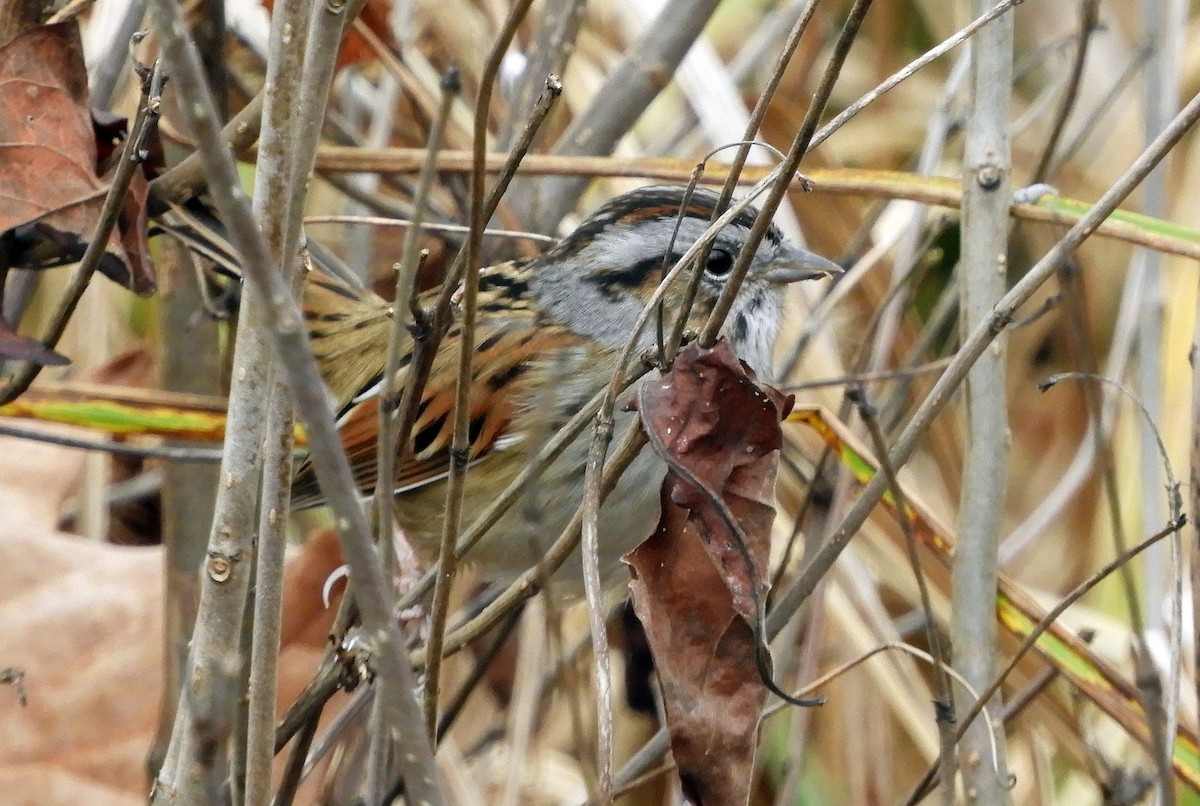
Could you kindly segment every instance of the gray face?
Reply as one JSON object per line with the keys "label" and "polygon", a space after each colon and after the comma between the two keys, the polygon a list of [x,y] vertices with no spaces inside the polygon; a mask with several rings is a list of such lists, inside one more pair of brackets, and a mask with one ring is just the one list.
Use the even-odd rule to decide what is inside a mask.
{"label": "gray face", "polygon": [[[642,309],[663,276],[708,228],[716,194],[697,189],[676,231],[683,188],[647,188],[617,198],[598,211],[535,265],[533,287],[543,310],[613,350],[623,348]],[[772,350],[782,310],[782,286],[768,277],[773,268],[794,257],[796,250],[773,226],[759,245],[724,329],[736,353],[762,374],[769,372]],[[749,210],[718,234],[705,268],[687,326],[698,329],[707,317],[745,243],[756,214]],[[671,302],[679,298],[687,280],[686,274],[668,294],[667,311],[669,323],[677,316]],[[639,348],[648,348],[654,341],[653,323],[639,337]]]}

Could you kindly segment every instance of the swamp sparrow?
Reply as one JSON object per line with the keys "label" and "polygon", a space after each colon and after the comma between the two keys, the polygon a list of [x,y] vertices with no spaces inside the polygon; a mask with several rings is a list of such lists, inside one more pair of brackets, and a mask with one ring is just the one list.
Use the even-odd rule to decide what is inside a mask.
{"label": "swamp sparrow", "polygon": [[[664,273],[708,228],[718,195],[696,188],[680,218],[683,187],[645,187],[610,200],[555,246],[537,258],[499,264],[480,270],[476,344],[470,403],[470,466],[465,485],[464,526],[517,476],[545,442],[608,383],[636,320]],[[377,421],[385,347],[391,328],[391,304],[369,292],[358,292],[322,274],[312,273],[302,296],[314,353],[337,408],[342,439],[361,489],[368,495],[375,485]],[[396,515],[410,541],[427,555],[436,550],[440,537],[451,442],[460,327],[455,321],[440,343],[420,402],[410,444],[399,450],[395,488]],[[493,578],[516,575],[536,561],[565,526],[581,500],[591,429],[586,430],[532,483],[526,493],[467,556]],[[839,266],[789,243],[773,225],[760,245],[723,330],[736,354],[763,376],[771,370],[773,346],[784,312],[783,288],[789,282],[839,273]],[[608,568],[654,529],[665,466],[651,451],[643,450],[606,500],[600,515],[601,567]],[[737,258],[758,212],[749,208],[716,236],[687,325],[697,329],[707,316]],[[297,470],[292,499],[297,507],[321,504],[321,495],[307,462]],[[663,299],[667,327],[676,319],[688,278],[686,272]],[[624,411],[617,401],[616,434],[636,415]],[[642,350],[654,344],[653,322],[637,343]]]}

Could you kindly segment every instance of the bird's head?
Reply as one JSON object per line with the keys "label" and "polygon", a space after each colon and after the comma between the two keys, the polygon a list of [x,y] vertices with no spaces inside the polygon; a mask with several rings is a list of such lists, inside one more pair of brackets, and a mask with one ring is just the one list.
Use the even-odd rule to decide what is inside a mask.
{"label": "bird's head", "polygon": [[[599,208],[534,265],[534,287],[545,308],[578,332],[594,337],[615,350],[625,345],[634,323],[664,275],[710,226],[719,195],[705,188],[694,189],[684,208],[686,188],[674,186],[649,186],[618,196]],[[791,282],[841,273],[840,266],[791,243],[773,223],[758,246],[724,328],[735,352],[759,371],[768,373],[771,353],[783,316],[783,288]],[[719,297],[759,214],[749,207],[717,234],[704,267],[687,327],[700,328]],[[663,298],[669,323],[676,318],[688,279],[685,272]],[[653,327],[641,334],[640,344],[646,348],[653,342]]]}

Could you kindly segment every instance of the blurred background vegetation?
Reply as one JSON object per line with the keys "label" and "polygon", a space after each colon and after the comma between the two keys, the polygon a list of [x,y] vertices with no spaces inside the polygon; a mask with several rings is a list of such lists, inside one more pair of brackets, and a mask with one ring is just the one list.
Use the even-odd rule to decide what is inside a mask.
{"label": "blurred background vegetation", "polygon": [[[956,539],[969,443],[1004,457],[1005,475],[975,494],[1001,503],[997,553],[1003,575],[1045,610],[1129,545],[1166,527],[1169,515],[1162,463],[1137,402],[1106,384],[1072,380],[1040,393],[1037,383],[1061,371],[1099,373],[1130,386],[1158,429],[1190,515],[1196,426],[1190,353],[1195,339],[1199,142],[1189,133],[1122,208],[1174,223],[1173,249],[1137,247],[1127,239],[1093,236],[1019,312],[1001,351],[1007,429],[972,437],[959,397],[933,422],[901,474],[908,496]],[[961,342],[962,222],[958,206],[973,99],[966,44],[925,66],[821,141],[800,163],[815,187],[790,193],[776,219],[785,232],[848,268],[833,289],[796,289],[776,382],[870,445],[862,420],[844,401],[845,378],[858,378],[886,436],[893,440]],[[559,235],[604,199],[652,180],[686,181],[695,162],[716,146],[737,142],[790,31],[810,3],[758,0],[554,3],[534,3],[507,54],[490,114],[488,151],[503,152],[518,134],[549,71],[561,72],[563,90],[492,225]],[[1184,0],[1025,0],[996,23],[1011,25],[1010,187],[1050,183],[1043,210],[1064,199],[1095,202],[1200,86],[1200,14]],[[458,66],[465,87],[451,114],[429,216],[436,222],[466,223],[471,112],[483,62],[510,7],[506,0],[370,1],[340,53],[307,214],[408,216],[443,70]],[[516,632],[522,648],[494,667],[442,745],[438,760],[457,802],[574,803],[595,793],[595,734],[586,615],[577,603],[538,599]],[[819,688],[830,703],[814,710],[782,709],[764,720],[753,804],[900,803],[938,756],[935,690],[929,664],[895,651],[880,654]],[[1144,737],[1125,728],[1043,656],[1030,656],[1003,687],[1001,779],[1012,772],[1011,803],[1149,803],[1160,777]],[[777,679],[792,689],[889,642],[927,647],[924,613],[895,518],[881,507],[865,524],[773,647]],[[154,241],[160,294],[143,301],[109,285],[93,284],[60,349],[73,359],[69,378],[135,349],[157,368],[135,383],[206,395],[222,395],[229,332],[206,312],[188,252],[162,237]],[[185,652],[216,480],[213,468],[108,459],[91,455],[61,526],[65,531],[120,542],[174,542],[165,621],[176,664]],[[1133,681],[1136,623],[1168,689],[1172,667],[1183,676],[1175,717],[1194,737],[1197,721],[1194,618],[1175,624],[1170,606],[1181,562],[1196,561],[1190,526],[1179,534],[1183,561],[1163,543],[1096,588],[1059,618],[1061,626],[1090,636],[1090,651]],[[780,473],[777,559],[785,586],[836,527],[860,490],[850,467],[802,425],[790,424]],[[946,0],[875,0],[835,83],[823,123],[971,21],[971,4]],[[184,3],[229,115],[238,111],[262,87],[269,11],[253,3]],[[806,114],[851,3],[821,0],[782,75],[757,137],[786,152]],[[305,230],[387,295],[404,230],[367,224],[309,223]],[[1014,214],[1002,269],[1012,286],[1063,236],[1069,225]],[[128,53],[122,3],[97,2],[82,14],[96,103],[101,66]],[[617,769],[655,733],[656,723],[617,700]],[[937,630],[947,637],[954,599],[947,566],[923,549]],[[622,804],[671,803],[678,797],[671,774],[623,782]],[[424,234],[423,284],[435,285],[464,235]],[[162,131],[170,165],[192,150],[167,91]],[[138,88],[120,69],[107,108],[133,116]],[[485,263],[537,248],[524,240],[486,239]],[[645,96],[612,78],[632,65],[661,86]],[[21,322],[33,322],[62,279],[49,272]],[[581,165],[543,155],[613,155],[590,166],[586,185],[568,182]],[[1174,796],[1197,803],[1195,757]],[[991,775],[992,759],[962,754],[967,776]],[[455,657],[448,690],[465,678],[472,659]],[[691,50],[679,69],[662,54],[682,41]],[[1144,242],[1163,228],[1142,220],[1129,226]],[[776,158],[757,148],[747,175]],[[298,543],[320,524],[308,519],[293,529]],[[146,62],[156,49],[153,36],[134,50]],[[998,647],[1003,664],[1017,644],[1005,636]],[[588,127],[613,123],[611,143]],[[1168,651],[1176,636],[1183,642],[1182,662]],[[252,186],[252,153],[241,165]]]}

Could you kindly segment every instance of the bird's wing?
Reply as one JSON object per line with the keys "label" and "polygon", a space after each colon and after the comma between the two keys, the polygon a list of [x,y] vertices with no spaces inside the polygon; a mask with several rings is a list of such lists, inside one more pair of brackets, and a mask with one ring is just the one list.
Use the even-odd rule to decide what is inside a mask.
{"label": "bird's wing", "polygon": [[[547,379],[545,368],[559,351],[578,348],[580,339],[559,326],[539,321],[520,294],[514,299],[511,288],[499,288],[484,277],[479,302],[470,399],[468,459],[473,462],[519,442],[522,436],[514,431],[513,421],[524,408],[538,404],[539,386]],[[442,480],[449,470],[454,423],[454,405],[461,340],[461,323],[456,321],[441,341],[421,397],[409,445],[398,453],[394,491],[398,494]],[[338,422],[340,436],[362,493],[373,491],[378,476],[376,436],[382,383],[376,383],[356,396],[343,411]],[[293,506],[300,507],[318,505],[323,501],[307,458],[297,470],[293,486]],[[408,366],[402,370],[398,389],[408,380]]]}

